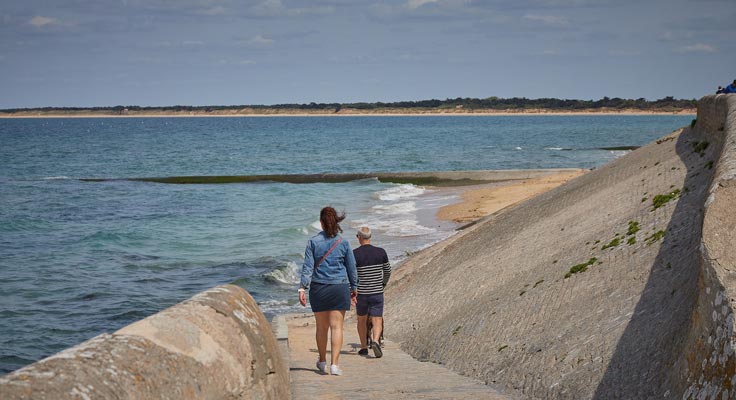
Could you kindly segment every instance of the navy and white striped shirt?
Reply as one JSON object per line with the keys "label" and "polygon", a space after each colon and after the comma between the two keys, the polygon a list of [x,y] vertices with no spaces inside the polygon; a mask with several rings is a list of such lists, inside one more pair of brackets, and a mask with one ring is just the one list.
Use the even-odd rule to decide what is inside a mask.
{"label": "navy and white striped shirt", "polygon": [[354,250],[358,277],[358,295],[381,294],[391,275],[391,268],[387,254],[384,249],[369,244],[360,246]]}

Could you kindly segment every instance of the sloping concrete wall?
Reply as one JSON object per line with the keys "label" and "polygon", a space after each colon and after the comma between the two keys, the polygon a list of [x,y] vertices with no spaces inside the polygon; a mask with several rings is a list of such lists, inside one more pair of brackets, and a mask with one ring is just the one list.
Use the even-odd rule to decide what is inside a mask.
{"label": "sloping concrete wall", "polygon": [[[456,371],[480,379],[518,397],[551,399],[736,398],[731,386],[734,374],[733,341],[734,256],[736,207],[734,125],[735,96],[704,97],[695,127],[681,129],[538,197],[503,210],[446,241],[420,252],[399,268],[386,291],[386,334],[416,358],[441,363]],[[653,200],[664,197],[668,199],[659,205]]]}
{"label": "sloping concrete wall", "polygon": [[71,348],[0,378],[0,397],[4,400],[27,399],[290,399],[288,367],[282,359],[270,325],[251,296],[242,288],[231,285],[223,285],[203,292],[186,301],[123,328],[112,334],[103,334]]}
{"label": "sloping concrete wall", "polygon": [[736,95],[714,95],[705,97],[698,102],[698,116],[695,129],[703,132],[720,151],[715,173],[709,189],[709,195],[704,205],[704,217],[700,253],[702,270],[697,312],[693,316],[693,325],[688,338],[688,352],[684,355],[687,367],[681,374],[688,386],[682,399],[736,399],[736,358],[734,354],[736,333],[734,329],[734,310],[736,294]]}

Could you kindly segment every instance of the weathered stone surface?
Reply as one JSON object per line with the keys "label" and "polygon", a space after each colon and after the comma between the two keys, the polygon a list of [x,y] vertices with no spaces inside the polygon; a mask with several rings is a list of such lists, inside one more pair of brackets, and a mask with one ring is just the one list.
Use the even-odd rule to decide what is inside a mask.
{"label": "weathered stone surface", "polygon": [[[461,373],[497,385],[524,398],[736,398],[733,388],[733,283],[735,236],[734,149],[736,96],[710,96],[701,100],[697,124],[666,136],[611,163],[529,201],[501,211],[448,240],[418,254],[398,269],[388,289],[386,316],[389,336],[415,357],[441,363]],[[595,261],[584,271],[565,277],[572,267],[596,257]],[[656,195],[671,195],[671,200],[656,208],[652,200]],[[639,231],[627,236],[630,221],[638,222]]]}
{"label": "weathered stone surface", "polygon": [[112,334],[104,334],[12,373],[0,379],[0,399],[12,399],[285,399],[290,397],[288,368],[282,359],[269,324],[250,295],[244,289],[231,285],[223,285],[201,293],[186,301],[126,327]]}

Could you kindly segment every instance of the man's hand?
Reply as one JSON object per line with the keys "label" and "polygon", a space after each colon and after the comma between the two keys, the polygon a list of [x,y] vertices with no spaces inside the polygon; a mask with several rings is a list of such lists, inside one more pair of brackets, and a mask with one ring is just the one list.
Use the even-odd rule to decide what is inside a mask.
{"label": "man's hand", "polygon": [[299,301],[302,306],[306,306],[307,301],[306,298],[305,290],[304,289],[300,289],[299,292]]}

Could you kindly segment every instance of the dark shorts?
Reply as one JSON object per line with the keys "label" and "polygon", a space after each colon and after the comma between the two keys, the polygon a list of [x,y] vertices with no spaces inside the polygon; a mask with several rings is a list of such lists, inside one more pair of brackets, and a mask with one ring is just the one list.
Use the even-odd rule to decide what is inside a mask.
{"label": "dark shorts", "polygon": [[359,294],[357,298],[356,310],[358,315],[362,316],[368,314],[372,316],[378,317],[382,317],[383,313],[384,301],[384,296],[381,292],[380,294],[361,295]]}
{"label": "dark shorts", "polygon": [[351,305],[349,284],[324,284],[312,282],[309,291],[309,300],[311,308],[313,312],[318,312],[336,310],[342,310],[349,311]]}

